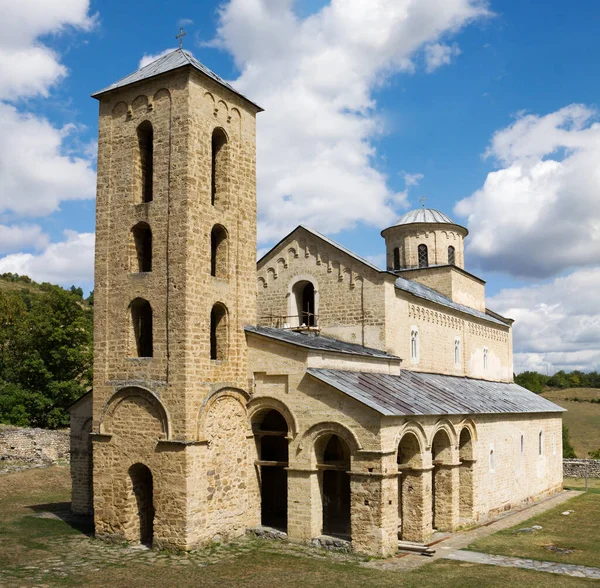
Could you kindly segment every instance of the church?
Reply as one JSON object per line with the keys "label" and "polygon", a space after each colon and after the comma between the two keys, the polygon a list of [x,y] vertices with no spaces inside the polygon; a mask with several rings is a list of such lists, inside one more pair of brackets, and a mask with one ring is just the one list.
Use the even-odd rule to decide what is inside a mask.
{"label": "church", "polygon": [[297,226],[256,263],[256,117],[262,109],[182,49],[176,49],[93,95],[100,103],[96,224],[93,390],[71,406],[72,510],[94,516],[96,537],[187,550],[229,540],[261,527],[292,541],[341,546],[382,558],[396,553],[399,540],[426,543],[436,531],[449,532],[562,490],[562,408],[513,383],[512,321],[485,307],[485,282],[465,269],[464,243],[468,230],[441,212],[423,207],[409,212],[382,231],[387,261],[385,271],[309,227]]}

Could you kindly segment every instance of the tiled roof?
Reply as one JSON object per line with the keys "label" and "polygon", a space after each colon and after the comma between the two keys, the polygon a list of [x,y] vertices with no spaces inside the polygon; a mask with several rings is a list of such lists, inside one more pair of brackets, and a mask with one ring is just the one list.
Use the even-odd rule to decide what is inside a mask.
{"label": "tiled roof", "polygon": [[262,109],[239,92],[216,74],[210,70],[195,58],[188,52],[181,49],[177,49],[157,59],[151,63],[128,75],[107,87],[93,94],[92,97],[97,97],[104,93],[177,69],[185,66],[190,65],[207,76],[252,104],[262,112]]}
{"label": "tiled roof", "polygon": [[338,370],[308,368],[307,373],[382,414],[388,416],[474,414],[521,413],[552,413],[565,411],[564,409],[536,394],[514,383],[493,382],[468,378],[416,372],[402,370],[400,375],[354,372]]}
{"label": "tiled roof", "polygon": [[379,350],[362,346],[357,344],[347,343],[337,339],[314,334],[307,334],[290,330],[259,326],[246,326],[244,331],[260,335],[286,343],[315,350],[365,356],[377,358],[399,360],[399,358]]}
{"label": "tiled roof", "polygon": [[505,327],[509,325],[505,322],[491,315],[455,302],[447,297],[432,289],[417,282],[400,277],[395,281],[395,287],[401,290],[423,299],[433,302],[460,312],[468,314],[487,321],[496,323]]}

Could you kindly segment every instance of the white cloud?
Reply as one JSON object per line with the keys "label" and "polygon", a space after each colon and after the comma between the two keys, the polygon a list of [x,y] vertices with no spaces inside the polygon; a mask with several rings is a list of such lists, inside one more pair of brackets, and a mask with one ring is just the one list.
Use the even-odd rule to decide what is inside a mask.
{"label": "white cloud", "polygon": [[535,370],[545,373],[547,369],[551,373],[560,369],[600,369],[600,316],[598,304],[598,292],[600,288],[600,268],[579,270],[566,277],[557,278],[545,284],[521,288],[505,289],[489,299],[487,305],[502,314],[515,319],[514,332],[515,371]]}
{"label": "white cloud", "polygon": [[93,25],[96,18],[89,16],[89,0],[62,0],[58,1],[40,0],[8,0],[0,3],[0,99],[14,99],[39,95],[46,96],[50,87],[66,75],[66,69],[59,61],[58,55],[38,40],[41,36],[60,33],[69,27],[88,31]]}
{"label": "white cloud", "polygon": [[0,102],[0,212],[11,211],[21,215],[36,216],[46,215],[57,210],[61,201],[95,198],[95,173],[92,167],[92,159],[65,155],[64,140],[74,129],[72,125],[59,129],[55,128],[46,120],[30,114],[19,113],[13,106]]}
{"label": "white cloud", "polygon": [[80,284],[89,284],[93,282],[94,255],[94,233],[77,233],[73,231],[64,231],[65,241],[49,244],[40,254],[16,253],[0,258],[0,273],[10,272],[27,275],[36,281],[42,282],[46,281],[63,285]]}
{"label": "white cloud", "polygon": [[414,71],[413,58],[428,45],[457,32],[472,21],[489,15],[486,2],[481,0],[332,0],[317,13],[301,19],[293,10],[293,0],[231,0],[221,8],[219,29],[215,44],[230,51],[242,73],[234,83],[237,89],[265,108],[265,113],[258,115],[258,156],[259,236],[261,242],[277,238],[300,222],[329,233],[351,227],[360,221],[380,226],[390,223],[395,216],[394,205],[405,202],[402,194],[392,194],[384,175],[375,168],[376,153],[374,143],[386,127],[378,116],[372,92],[396,72]]}
{"label": "white cloud", "polygon": [[0,254],[3,254],[20,249],[27,248],[40,249],[48,244],[48,238],[39,225],[14,225],[12,226],[0,225]]}
{"label": "white cloud", "polygon": [[442,66],[450,64],[453,58],[458,56],[461,52],[458,46],[454,43],[452,46],[441,43],[432,43],[425,46],[425,54],[426,72],[431,73]]}
{"label": "white cloud", "polygon": [[485,155],[498,162],[502,169],[489,173],[482,188],[456,205],[455,213],[466,218],[471,233],[468,243],[468,253],[472,261],[486,269],[506,272],[520,277],[541,278],[557,275],[570,268],[597,265],[600,260],[600,124],[594,122],[596,112],[584,106],[573,104],[545,116],[520,114],[512,125],[495,133]]}
{"label": "white cloud", "polygon": [[157,54],[152,55],[150,54],[144,54],[139,63],[137,68],[142,68],[156,60],[174,51],[177,48],[169,48]]}

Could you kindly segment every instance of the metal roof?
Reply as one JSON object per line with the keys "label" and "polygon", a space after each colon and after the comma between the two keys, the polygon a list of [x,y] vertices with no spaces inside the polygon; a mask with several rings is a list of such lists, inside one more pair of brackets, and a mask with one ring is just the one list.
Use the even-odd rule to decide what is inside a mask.
{"label": "metal roof", "polygon": [[294,233],[299,229],[302,229],[315,236],[337,249],[377,272],[384,273],[388,273],[384,270],[383,270],[374,264],[359,256],[343,246],[322,234],[304,225],[298,225],[296,228],[283,238],[257,261],[257,265],[259,264]]}
{"label": "metal roof", "polygon": [[507,323],[488,314],[469,307],[455,302],[436,291],[428,287],[414,281],[399,277],[395,283],[395,287],[418,297],[452,309],[464,313],[474,316],[483,320],[499,324],[505,327],[509,326]]}
{"label": "metal roof", "polygon": [[292,331],[287,329],[281,329],[269,327],[257,326],[244,326],[246,332],[253,333],[286,343],[314,350],[366,356],[377,358],[399,360],[400,358],[389,354],[383,351],[358,345],[319,335]]}
{"label": "metal roof", "polygon": [[394,375],[309,368],[307,373],[367,406],[386,416],[521,413],[546,413],[563,412],[564,409],[534,393],[514,383],[495,382],[459,377],[402,370],[400,375]]}
{"label": "metal roof", "polygon": [[409,211],[400,218],[396,225],[401,225],[415,223],[439,223],[456,224],[449,217],[441,212],[434,209],[429,209],[424,207]]}
{"label": "metal roof", "polygon": [[128,75],[107,87],[93,94],[92,97],[97,97],[107,92],[180,68],[185,66],[190,65],[207,76],[252,104],[261,111],[262,109],[201,63],[190,53],[182,49],[177,49],[169,53],[160,57],[154,61],[138,70]]}

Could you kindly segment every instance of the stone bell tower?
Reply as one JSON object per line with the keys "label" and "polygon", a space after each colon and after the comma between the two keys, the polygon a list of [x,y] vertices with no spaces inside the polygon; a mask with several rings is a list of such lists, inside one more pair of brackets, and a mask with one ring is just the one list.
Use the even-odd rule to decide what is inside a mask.
{"label": "stone bell tower", "polygon": [[213,536],[232,537],[254,522],[256,494],[251,481],[253,470],[245,408],[248,392],[247,352],[243,326],[256,323],[256,226],[255,115],[262,110],[184,51],[179,48],[92,96],[100,101],[95,276],[93,425],[93,500],[96,534],[185,549],[208,542]]}

